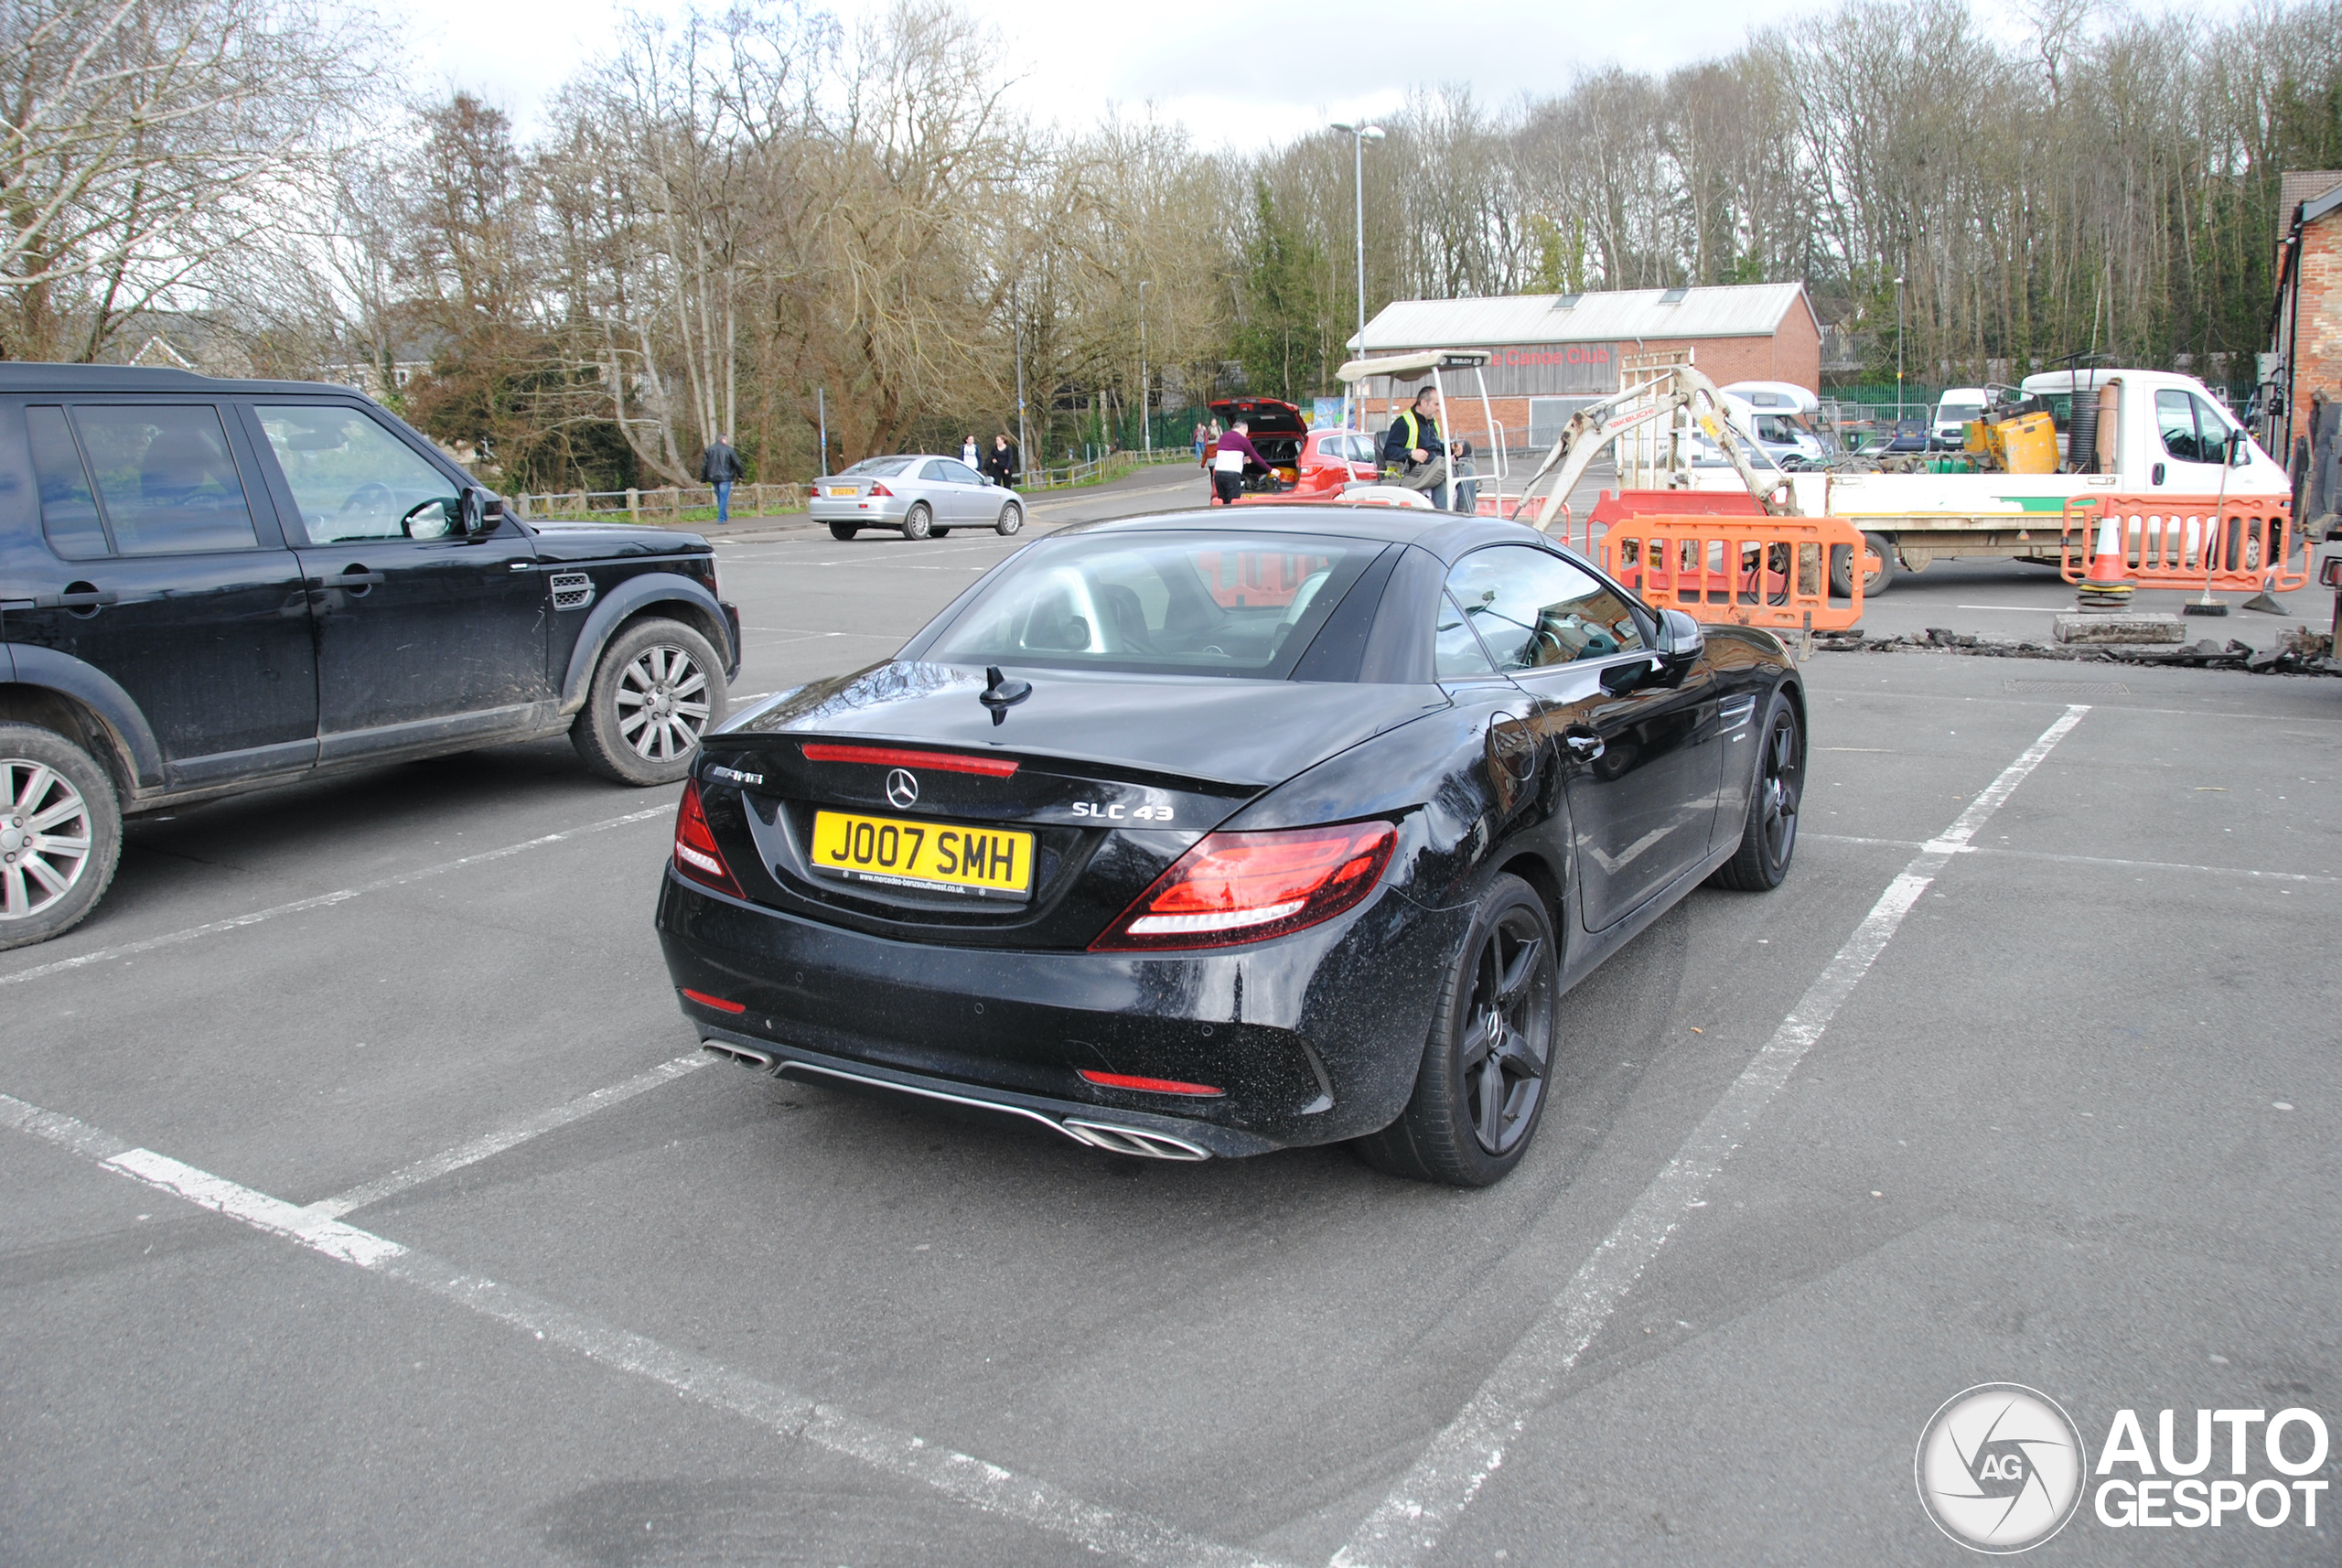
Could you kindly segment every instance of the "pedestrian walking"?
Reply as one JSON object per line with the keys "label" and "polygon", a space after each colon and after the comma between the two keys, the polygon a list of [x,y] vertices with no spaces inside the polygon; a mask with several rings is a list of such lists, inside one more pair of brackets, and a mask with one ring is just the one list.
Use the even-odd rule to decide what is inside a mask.
{"label": "pedestrian walking", "polygon": [[973,434],[970,433],[963,439],[962,454],[962,461],[972,469],[979,466],[978,445]]}
{"label": "pedestrian walking", "polygon": [[996,434],[993,449],[983,456],[982,469],[996,484],[1005,488],[1013,488],[1020,467],[1020,455],[1017,447],[1003,431]]}
{"label": "pedestrian walking", "polygon": [[1194,456],[1200,463],[1205,448],[1207,438],[1206,427],[1199,422],[1194,425],[1192,441]]}
{"label": "pedestrian walking", "polygon": [[741,460],[730,442],[729,434],[718,436],[704,451],[699,472],[700,480],[714,487],[718,525],[728,522],[728,499],[733,485],[745,472]]}

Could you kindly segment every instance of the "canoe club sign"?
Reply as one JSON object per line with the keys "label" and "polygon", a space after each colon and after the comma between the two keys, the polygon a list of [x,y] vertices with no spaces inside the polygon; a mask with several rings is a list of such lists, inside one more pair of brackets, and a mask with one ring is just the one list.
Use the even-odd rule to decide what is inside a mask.
{"label": "canoe club sign", "polygon": [[[1517,397],[1520,396],[1606,394],[1617,389],[1617,346],[1606,342],[1576,342],[1573,343],[1492,346],[1485,374],[1490,396]],[[1469,371],[1448,374],[1445,379],[1451,395],[1469,397],[1477,393]],[[1379,384],[1370,394],[1380,399],[1386,392]],[[1406,352],[1378,348],[1377,352]]]}

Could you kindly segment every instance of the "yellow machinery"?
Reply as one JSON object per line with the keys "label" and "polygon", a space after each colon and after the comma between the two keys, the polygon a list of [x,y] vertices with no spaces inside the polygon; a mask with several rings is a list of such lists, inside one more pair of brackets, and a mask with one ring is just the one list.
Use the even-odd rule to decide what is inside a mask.
{"label": "yellow machinery", "polygon": [[2053,474],[2058,470],[2059,460],[2054,419],[2048,412],[2011,413],[1970,423],[1965,426],[1965,450],[1981,457],[1984,467],[2013,474]]}

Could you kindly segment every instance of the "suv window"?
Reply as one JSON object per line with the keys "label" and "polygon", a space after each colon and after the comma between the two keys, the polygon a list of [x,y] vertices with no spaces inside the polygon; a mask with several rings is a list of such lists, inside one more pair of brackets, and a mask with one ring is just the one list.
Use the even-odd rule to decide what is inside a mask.
{"label": "suv window", "polygon": [[244,491],[216,408],[207,404],[106,405],[76,406],[70,420],[81,438],[114,548],[123,555],[255,548],[259,542]]}
{"label": "suv window", "polygon": [[78,447],[60,407],[28,407],[26,413],[31,449],[39,490],[44,531],[54,552],[67,560],[105,557],[112,553]]}
{"label": "suv window", "polygon": [[1546,552],[1528,546],[1499,545],[1466,555],[1450,573],[1447,586],[1472,626],[1477,630],[1500,671],[1525,671],[1641,650],[1646,646],[1641,629],[1625,598],[1583,570]]}
{"label": "suv window", "polygon": [[443,538],[449,532],[457,504],[456,488],[441,471],[360,411],[343,405],[260,405],[255,410],[294,498],[310,542],[318,545],[351,541]]}

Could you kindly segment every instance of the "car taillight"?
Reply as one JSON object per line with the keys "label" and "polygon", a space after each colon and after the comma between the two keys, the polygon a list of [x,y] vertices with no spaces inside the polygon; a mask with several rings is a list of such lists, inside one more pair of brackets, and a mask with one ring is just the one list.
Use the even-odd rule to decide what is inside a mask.
{"label": "car taillight", "polygon": [[676,868],[684,875],[738,898],[746,897],[727,865],[706,822],[695,779],[686,782],[676,823],[673,854]]}
{"label": "car taillight", "polygon": [[867,495],[872,498],[892,498],[894,492],[881,481],[873,481]]}
{"label": "car taillight", "polygon": [[1395,826],[1378,821],[1301,830],[1213,832],[1196,843],[1090,945],[1091,950],[1123,950],[1219,946],[1263,940],[1319,923],[1356,905],[1374,887],[1396,844]]}

